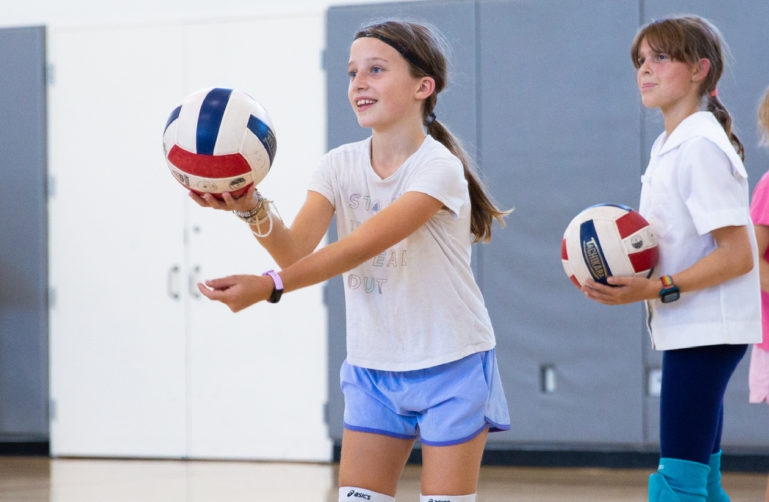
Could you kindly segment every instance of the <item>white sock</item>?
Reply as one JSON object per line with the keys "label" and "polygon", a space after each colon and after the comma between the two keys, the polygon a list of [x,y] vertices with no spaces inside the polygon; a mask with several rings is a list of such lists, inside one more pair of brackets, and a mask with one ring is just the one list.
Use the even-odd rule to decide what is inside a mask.
{"label": "white sock", "polygon": [[346,486],[346,487],[339,487],[339,502],[395,502],[395,498],[390,496],[362,488]]}
{"label": "white sock", "polygon": [[468,495],[420,495],[420,502],[476,502],[476,494],[470,494]]}

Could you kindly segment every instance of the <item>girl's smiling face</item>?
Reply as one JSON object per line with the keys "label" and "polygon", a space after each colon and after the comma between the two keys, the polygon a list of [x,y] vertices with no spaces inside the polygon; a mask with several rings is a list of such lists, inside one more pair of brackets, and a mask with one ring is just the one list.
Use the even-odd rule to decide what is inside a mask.
{"label": "girl's smiling face", "polygon": [[351,44],[348,72],[350,78],[348,90],[348,98],[361,127],[383,130],[407,120],[420,119],[422,102],[417,96],[420,86],[420,79],[411,75],[409,63],[392,47],[376,38],[368,37],[360,37]]}

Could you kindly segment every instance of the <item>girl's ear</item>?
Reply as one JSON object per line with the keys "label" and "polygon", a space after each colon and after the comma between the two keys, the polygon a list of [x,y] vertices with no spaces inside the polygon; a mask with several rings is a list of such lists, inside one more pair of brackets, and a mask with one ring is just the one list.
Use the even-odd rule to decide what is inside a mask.
{"label": "girl's ear", "polygon": [[417,99],[425,99],[432,95],[435,90],[435,82],[433,78],[428,76],[429,77],[422,77],[419,82],[419,86],[417,90]]}
{"label": "girl's ear", "polygon": [[711,64],[710,60],[706,58],[701,58],[696,64],[695,62],[694,71],[692,75],[692,81],[696,82],[700,82],[706,78],[709,72]]}

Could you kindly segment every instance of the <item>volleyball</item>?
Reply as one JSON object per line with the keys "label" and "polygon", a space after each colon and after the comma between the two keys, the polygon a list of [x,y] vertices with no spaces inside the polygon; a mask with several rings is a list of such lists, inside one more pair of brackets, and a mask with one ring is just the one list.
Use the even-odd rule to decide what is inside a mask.
{"label": "volleyball", "polygon": [[587,208],[574,217],[566,228],[561,245],[562,263],[565,273],[577,287],[581,287],[589,277],[606,285],[608,276],[639,276],[650,277],[658,260],[658,242],[648,222],[636,211],[626,206],[615,204],[598,204]]}
{"label": "volleyball", "polygon": [[222,88],[209,88],[197,91],[186,97],[170,114],[163,133],[164,154],[171,173],[181,184],[197,194],[210,193],[221,199],[221,192],[231,192],[235,198],[241,195],[253,184],[258,184],[269,173],[276,151],[276,137],[267,110],[247,94],[238,90]]}

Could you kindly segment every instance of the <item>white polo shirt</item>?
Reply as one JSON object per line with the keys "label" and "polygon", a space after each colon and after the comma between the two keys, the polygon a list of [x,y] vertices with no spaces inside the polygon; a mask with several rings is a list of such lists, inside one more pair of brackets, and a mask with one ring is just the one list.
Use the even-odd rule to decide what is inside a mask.
{"label": "white polo shirt", "polygon": [[762,337],[757,247],[749,214],[749,190],[745,168],[717,119],[709,112],[697,112],[680,123],[667,139],[665,131],[657,139],[652,148],[649,164],[643,176],[639,211],[650,223],[659,241],[659,261],[655,271],[658,276],[675,274],[686,269],[718,247],[711,231],[728,226],[747,226],[754,258],[754,268],[748,273],[712,287],[694,291],[682,292],[679,301],[663,304],[659,299],[646,301],[653,346],[657,351],[709,345],[759,343]]}

